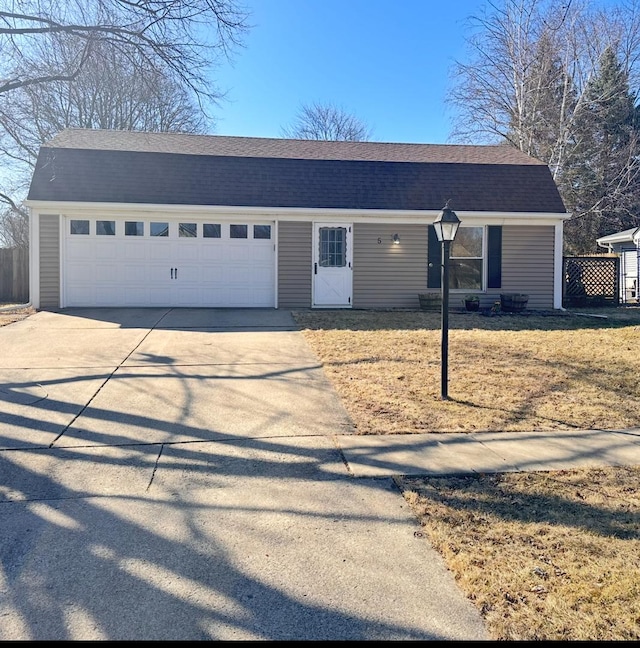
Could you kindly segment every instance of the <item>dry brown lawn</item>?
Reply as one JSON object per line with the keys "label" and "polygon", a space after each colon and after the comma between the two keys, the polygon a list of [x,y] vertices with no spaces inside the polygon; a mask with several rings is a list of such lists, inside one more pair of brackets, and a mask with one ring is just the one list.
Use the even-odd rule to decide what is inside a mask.
{"label": "dry brown lawn", "polygon": [[[490,316],[466,313],[451,313],[449,341],[449,401],[440,400],[440,314],[423,312],[301,311],[294,314],[351,416],[359,434],[394,434],[586,428],[616,429],[640,426],[640,307],[563,314],[535,313]],[[441,553],[460,586],[479,609],[494,640],[639,640],[640,632],[640,466],[447,478],[399,477],[395,481],[420,522],[423,536]]]}
{"label": "dry brown lawn", "polygon": [[11,304],[5,304],[0,301],[0,327],[26,318],[35,313],[35,309],[31,307],[24,308],[17,306],[14,309]]}
{"label": "dry brown lawn", "polygon": [[296,311],[295,318],[341,396],[359,434],[380,434],[568,429],[575,428],[626,428],[640,425],[640,308],[607,310],[607,319],[565,314],[547,315],[540,314],[487,316],[474,313],[454,313],[450,314],[448,402],[440,399],[440,316],[436,312]]}

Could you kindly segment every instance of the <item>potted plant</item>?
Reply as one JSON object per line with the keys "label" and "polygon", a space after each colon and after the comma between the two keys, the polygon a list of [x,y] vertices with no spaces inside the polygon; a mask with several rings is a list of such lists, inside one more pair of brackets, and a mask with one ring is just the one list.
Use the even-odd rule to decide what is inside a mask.
{"label": "potted plant", "polygon": [[465,307],[467,311],[478,311],[480,304],[480,299],[478,295],[474,294],[469,294],[464,297],[464,301]]}

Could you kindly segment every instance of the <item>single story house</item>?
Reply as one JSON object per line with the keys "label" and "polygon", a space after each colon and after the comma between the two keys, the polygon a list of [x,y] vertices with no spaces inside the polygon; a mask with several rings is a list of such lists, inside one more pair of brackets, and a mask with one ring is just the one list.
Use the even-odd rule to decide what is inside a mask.
{"label": "single story house", "polygon": [[640,227],[629,229],[598,238],[596,243],[611,253],[615,254],[620,258],[619,273],[620,299],[622,303],[634,302],[638,300],[638,289],[640,285]]}
{"label": "single story house", "polygon": [[547,166],[509,146],[492,146],[320,141],[79,129],[64,130],[41,147],[26,203],[30,211],[30,299],[35,308],[56,310],[68,307],[153,307],[418,308],[420,293],[440,290],[441,250],[432,223],[448,201],[462,223],[451,249],[451,305],[468,293],[477,293],[486,307],[504,292],[527,293],[531,309],[562,308],[562,236],[566,210]]}

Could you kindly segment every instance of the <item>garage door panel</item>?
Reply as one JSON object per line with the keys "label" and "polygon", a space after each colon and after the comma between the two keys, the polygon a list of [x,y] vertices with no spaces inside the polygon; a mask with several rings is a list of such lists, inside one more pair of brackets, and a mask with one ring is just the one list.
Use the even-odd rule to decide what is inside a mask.
{"label": "garage door panel", "polygon": [[126,240],[121,244],[125,260],[148,260],[149,256],[149,247],[148,242],[141,238],[141,240],[137,241],[135,239],[139,237],[132,237],[134,240]]}
{"label": "garage door panel", "polygon": [[202,268],[202,282],[220,282],[225,280],[227,269],[224,265],[217,264],[215,265],[208,265]]}
{"label": "garage door panel", "polygon": [[198,284],[200,280],[200,270],[199,266],[191,262],[187,263],[177,263],[175,269],[175,279],[177,280],[177,284],[182,288],[186,287],[190,284]]}
{"label": "garage door panel", "polygon": [[68,242],[66,250],[67,258],[71,263],[78,261],[85,262],[90,261],[95,258],[95,249],[93,241],[87,240],[83,241],[79,240]]}
{"label": "garage door panel", "polygon": [[253,260],[258,263],[261,262],[270,264],[273,258],[273,251],[271,246],[256,246],[253,251]]}
{"label": "garage door panel", "polygon": [[154,240],[152,245],[149,246],[148,257],[149,260],[155,262],[163,262],[169,267],[171,260],[171,244],[169,240],[158,241]]}
{"label": "garage door panel", "polygon": [[91,284],[95,281],[95,266],[91,263],[83,263],[75,261],[72,263],[68,264],[69,273],[73,275],[74,279],[72,283],[81,285],[86,283]]}
{"label": "garage door panel", "polygon": [[171,258],[175,264],[187,263],[195,261],[199,261],[201,256],[200,251],[200,246],[196,244],[192,244],[188,245],[178,244],[175,248]]}
{"label": "garage door panel", "polygon": [[102,287],[97,290],[97,295],[100,295],[95,299],[106,306],[117,306],[121,300],[120,289],[113,286],[108,286]]}
{"label": "garage door panel", "polygon": [[247,222],[248,239],[231,239],[229,225],[222,225],[220,238],[204,237],[202,222],[197,225],[197,237],[180,238],[177,222],[169,222],[168,236],[150,235],[159,229],[149,225],[162,219],[155,218],[143,222],[143,236],[125,236],[124,219],[115,221],[115,235],[96,235],[96,222],[91,223],[89,235],[73,235],[66,229],[63,276],[65,306],[106,306],[271,307],[275,305],[275,254],[273,241],[269,239],[253,239],[254,226]]}
{"label": "garage door panel", "polygon": [[201,252],[201,261],[206,263],[211,262],[219,262],[224,258],[225,248],[221,240],[217,239],[209,239],[206,245],[203,246]]}
{"label": "garage door panel", "polygon": [[225,251],[225,261],[232,263],[247,262],[253,258],[251,246],[243,245],[235,245],[231,244]]}
{"label": "garage door panel", "polygon": [[172,279],[171,271],[172,267],[166,262],[161,263],[148,263],[146,271],[146,275],[149,282],[150,286],[157,286],[167,288]]}
{"label": "garage door panel", "polygon": [[188,307],[197,306],[201,306],[201,291],[200,287],[187,287],[177,290],[173,299],[172,303],[177,306]]}
{"label": "garage door panel", "polygon": [[150,286],[147,292],[149,301],[147,305],[157,307],[170,306],[172,301],[172,289],[166,286],[162,287],[158,286]]}
{"label": "garage door panel", "polygon": [[117,257],[117,250],[115,245],[110,241],[96,241],[94,248],[94,258],[101,260],[108,260],[115,261]]}
{"label": "garage door panel", "polygon": [[122,290],[124,297],[124,306],[149,306],[148,297],[148,290],[146,287],[132,286],[127,286],[126,283]]}
{"label": "garage door panel", "polygon": [[146,264],[140,263],[121,263],[122,276],[122,280],[126,287],[130,287],[135,284],[148,282],[150,269]]}
{"label": "garage door panel", "polygon": [[104,286],[112,286],[119,283],[122,279],[122,273],[120,267],[115,263],[101,263],[97,262],[93,268],[94,272],[91,280],[97,285]]}
{"label": "garage door panel", "polygon": [[73,285],[68,288],[67,297],[69,301],[69,305],[78,305],[95,303],[96,299],[95,290],[92,286]]}

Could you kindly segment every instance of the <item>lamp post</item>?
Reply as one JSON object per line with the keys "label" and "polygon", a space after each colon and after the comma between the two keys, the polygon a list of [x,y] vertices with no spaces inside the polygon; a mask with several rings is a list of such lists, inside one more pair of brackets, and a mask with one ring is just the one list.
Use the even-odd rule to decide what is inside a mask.
{"label": "lamp post", "polygon": [[459,226],[461,222],[453,210],[449,208],[449,200],[433,223],[437,237],[442,246],[442,266],[441,283],[442,300],[441,348],[441,400],[448,400],[448,335],[449,287],[449,267],[450,247],[456,235]]}

